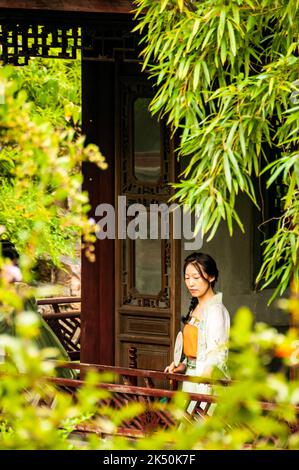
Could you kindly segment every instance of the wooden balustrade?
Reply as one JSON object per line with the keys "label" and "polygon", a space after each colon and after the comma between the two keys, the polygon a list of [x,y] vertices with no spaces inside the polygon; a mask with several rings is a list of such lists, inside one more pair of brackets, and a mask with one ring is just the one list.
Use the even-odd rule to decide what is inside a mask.
{"label": "wooden balustrade", "polygon": [[[151,432],[176,427],[178,422],[168,405],[176,391],[156,388],[155,381],[164,380],[170,380],[177,383],[186,380],[194,380],[194,378],[178,374],[167,374],[163,372],[125,368],[101,365],[59,362],[56,366],[70,368],[76,370],[84,377],[87,371],[95,370],[100,372],[113,374],[115,379],[114,383],[99,383],[99,388],[109,392],[109,398],[99,400],[97,413],[94,418],[76,427],[76,432],[85,433],[96,433],[102,435],[108,434],[121,435],[133,438],[141,437]],[[105,418],[101,414],[102,407],[109,407],[115,410],[120,410],[124,407],[136,403],[142,404],[142,412],[133,418],[126,420],[112,430],[111,426],[107,428],[98,424]],[[205,419],[211,405],[218,400],[214,395],[209,395],[193,393],[189,395],[190,400],[194,400],[196,404],[192,414],[185,413],[184,420]],[[71,394],[76,399],[77,390],[84,385],[84,380],[65,379],[57,377],[55,378],[47,378],[48,381]],[[145,386],[136,386],[138,378],[143,380]],[[209,383],[214,381],[207,379],[202,379],[202,383]],[[117,384],[118,379],[123,382]]]}
{"label": "wooden balustrade", "polygon": [[[88,371],[95,370],[101,373],[111,373],[116,378],[110,383],[99,383],[100,388],[109,392],[110,398],[99,401],[99,416],[101,416],[101,406],[108,406],[118,411],[131,403],[142,403],[144,407],[143,412],[135,418],[127,420],[112,431],[102,428],[99,424],[97,417],[76,427],[76,431],[82,433],[96,433],[100,435],[110,434],[117,434],[135,438],[144,436],[148,433],[162,429],[167,429],[178,426],[177,420],[171,412],[169,404],[175,393],[175,389],[184,381],[197,381],[204,384],[220,384],[227,387],[233,382],[225,380],[215,380],[207,378],[196,378],[182,374],[172,374],[156,371],[125,368],[95,364],[73,363],[58,362],[56,367],[64,367],[77,370],[80,375],[80,379],[76,380],[57,378],[50,378],[49,381],[69,392],[75,397],[77,390],[85,383],[82,379]],[[213,403],[217,403],[218,399],[214,394],[209,395],[192,393],[186,403],[186,409],[191,400],[196,403],[191,414],[185,411],[183,421],[189,421],[206,419],[210,408]],[[266,413],[275,409],[277,402],[260,402],[261,409]],[[172,385],[172,390],[161,389],[156,387],[156,382],[169,381]],[[288,423],[293,434],[299,431],[299,407],[296,408],[298,419],[296,423]],[[142,383],[142,386],[136,386],[137,381]]]}
{"label": "wooden balustrade", "polygon": [[[49,298],[37,300],[38,307],[43,317],[59,339],[66,350],[71,360],[80,360],[80,347],[81,325],[81,297],[60,297],[58,298]],[[47,307],[52,311],[48,312],[44,312],[42,307]],[[77,304],[79,308],[73,308]]]}
{"label": "wooden balustrade", "polygon": [[82,378],[89,370],[94,370],[100,373],[110,373],[114,375],[116,379],[120,378],[124,385],[136,386],[137,380],[144,386],[148,388],[157,388],[155,382],[156,381],[168,381],[170,385],[170,390],[177,390],[178,386],[178,383],[185,381],[200,381],[200,383],[210,384],[217,383],[224,385],[224,386],[229,385],[230,381],[226,380],[215,380],[202,377],[196,378],[182,374],[177,374],[165,373],[160,371],[146,370],[104,365],[83,363],[63,362],[56,362],[57,367],[69,368],[78,371]]}

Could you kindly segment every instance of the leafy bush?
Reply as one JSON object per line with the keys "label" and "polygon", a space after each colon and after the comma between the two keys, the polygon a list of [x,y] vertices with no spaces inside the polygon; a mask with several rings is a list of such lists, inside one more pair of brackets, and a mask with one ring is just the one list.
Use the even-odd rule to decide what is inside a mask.
{"label": "leafy bush", "polygon": [[[140,406],[117,411],[99,407],[97,402],[108,395],[96,385],[107,378],[92,374],[86,377],[86,385],[78,392],[75,402],[68,393],[57,389],[44,378],[55,376],[54,364],[48,358],[53,356],[53,351],[37,349],[34,340],[39,330],[39,319],[36,313],[24,310],[24,296],[0,277],[0,311],[9,320],[12,314],[16,314],[17,333],[16,337],[0,336],[0,349],[6,352],[6,362],[0,364],[0,449],[72,449],[76,448],[97,449],[213,449],[268,448],[299,448],[299,434],[296,430],[296,409],[299,399],[298,382],[288,381],[288,366],[298,364],[298,351],[297,332],[291,329],[287,335],[282,335],[264,325],[253,325],[252,315],[244,308],[236,315],[230,354],[230,367],[234,383],[228,388],[214,388],[220,400],[212,417],[196,422],[186,421],[183,412],[187,396],[179,393],[167,408],[176,416],[180,424],[178,428],[157,432],[135,442],[114,436],[104,439],[93,435],[85,442],[78,442],[71,433],[75,425],[91,418],[106,432],[112,432],[121,421],[141,412]],[[35,113],[24,92],[11,80],[12,69],[1,69],[1,78],[5,86],[5,104],[0,106],[0,171],[3,176],[0,185],[0,221],[3,235],[16,242],[21,254],[21,264],[27,281],[31,280],[30,271],[37,255],[48,254],[57,262],[61,253],[69,252],[77,237],[83,234],[87,246],[94,240],[93,225],[87,218],[88,202],[87,194],[80,192],[82,177],[75,170],[82,160],[92,161],[104,169],[106,165],[103,157],[95,146],[84,147],[84,137],[76,138],[73,129],[63,130],[54,128]],[[278,372],[269,372],[268,368],[273,357],[281,357],[282,365]],[[263,399],[279,403],[272,410],[265,412],[260,404]],[[284,307],[292,311],[299,311],[296,298]],[[65,202],[68,196],[73,201],[68,211]],[[4,261],[0,257],[0,271]],[[88,254],[92,257],[92,246]]]}
{"label": "leafy bush", "polygon": [[0,145],[3,150],[0,154],[0,171],[4,173],[0,183],[0,225],[6,237],[15,243],[21,253],[26,249],[27,257],[22,257],[23,267],[31,268],[34,258],[46,254],[58,265],[61,254],[73,255],[77,240],[82,235],[91,259],[93,258],[91,242],[95,240],[95,222],[87,217],[89,206],[87,193],[81,190],[83,176],[79,170],[82,161],[92,162],[104,170],[108,167],[103,156],[95,145],[85,146],[84,136],[77,137],[71,127],[63,129],[55,128],[36,113],[31,112],[34,107],[23,90],[19,90],[17,85],[12,79],[12,69],[1,69],[1,79],[5,89],[5,103],[0,106]]}

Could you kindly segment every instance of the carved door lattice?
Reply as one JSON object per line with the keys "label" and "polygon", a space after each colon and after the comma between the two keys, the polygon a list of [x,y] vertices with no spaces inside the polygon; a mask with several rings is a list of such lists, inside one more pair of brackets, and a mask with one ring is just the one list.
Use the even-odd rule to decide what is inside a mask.
{"label": "carved door lattice", "polygon": [[[139,212],[142,225],[142,234],[139,226],[133,238],[127,234],[117,242],[117,272],[116,343],[117,347],[116,364],[127,366],[128,351],[134,346],[137,352],[137,367],[161,371],[171,360],[172,348],[179,318],[178,312],[179,296],[177,269],[180,263],[177,241],[172,239],[172,215],[169,210],[169,199],[174,192],[169,183],[175,180],[176,172],[173,145],[169,131],[164,122],[159,122],[156,117],[150,117],[149,104],[154,92],[147,78],[132,67],[119,66],[121,70],[118,83],[118,122],[116,139],[118,143],[116,155],[117,173],[117,195],[125,199],[119,200],[118,213],[121,219],[126,221],[126,227],[136,224],[135,206]],[[152,229],[152,215],[156,211],[154,235]],[[168,386],[161,381],[160,387]]]}
{"label": "carved door lattice", "polygon": [[37,301],[39,310],[45,320],[61,342],[71,359],[76,360],[80,358],[80,348],[81,326],[81,299],[76,297],[72,298],[57,298],[41,299]]}

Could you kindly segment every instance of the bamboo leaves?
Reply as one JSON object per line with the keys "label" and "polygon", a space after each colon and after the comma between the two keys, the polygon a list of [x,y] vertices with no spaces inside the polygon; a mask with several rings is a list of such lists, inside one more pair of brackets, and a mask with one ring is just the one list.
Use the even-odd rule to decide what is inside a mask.
{"label": "bamboo leaves", "polygon": [[[137,0],[137,17],[145,34],[143,56],[148,69],[157,82],[156,95],[152,103],[152,111],[166,116],[169,125],[180,133],[180,156],[189,159],[179,185],[175,185],[177,199],[182,203],[207,204],[203,219],[203,233],[209,232],[209,240],[213,237],[221,220],[225,220],[232,235],[234,223],[244,228],[235,209],[236,197],[240,191],[246,193],[252,202],[257,206],[253,177],[264,173],[268,175],[268,187],[282,177],[287,190],[283,201],[286,212],[278,222],[278,230],[267,246],[272,247],[264,255],[265,271],[262,276],[266,281],[274,276],[277,268],[278,279],[283,277],[283,287],[288,282],[290,273],[294,272],[295,246],[292,230],[285,230],[290,220],[297,231],[298,221],[292,211],[297,205],[299,166],[295,150],[298,146],[299,108],[296,103],[291,104],[299,69],[298,49],[299,45],[295,24],[299,24],[299,5],[297,0],[278,0],[274,10],[272,0],[254,0],[215,2],[161,1]],[[283,271],[278,270],[278,259],[284,259],[288,267],[290,262],[294,268]],[[278,243],[277,234],[281,235],[283,229],[284,246]]]}
{"label": "bamboo leaves", "polygon": [[228,21],[227,24],[229,35],[230,41],[231,51],[234,57],[235,55],[236,57],[237,50],[236,46],[236,42],[234,30],[232,25],[230,21]]}
{"label": "bamboo leaves", "polygon": [[201,68],[201,62],[197,62],[194,69],[193,76],[193,90],[195,91],[197,89],[199,81]]}

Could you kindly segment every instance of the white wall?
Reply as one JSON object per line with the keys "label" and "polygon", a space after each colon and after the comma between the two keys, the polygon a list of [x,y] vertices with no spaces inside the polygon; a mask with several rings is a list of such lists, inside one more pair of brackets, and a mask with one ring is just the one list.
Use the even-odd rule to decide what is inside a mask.
{"label": "white wall", "polygon": [[[267,303],[273,292],[273,289],[267,289],[261,292],[254,292],[252,285],[253,277],[252,271],[253,255],[252,245],[254,233],[253,228],[253,206],[246,196],[241,195],[237,201],[238,212],[243,223],[246,233],[242,234],[241,230],[235,225],[233,237],[230,237],[225,223],[221,224],[217,233],[212,241],[208,242],[204,242],[202,248],[195,251],[202,251],[211,255],[216,261],[219,272],[219,279],[216,285],[216,290],[223,292],[223,300],[232,317],[236,311],[238,307],[245,305],[249,307],[254,313],[257,321],[263,321],[271,325],[278,326],[286,326],[288,323],[288,315],[276,308],[274,303],[267,307]],[[182,240],[182,271],[182,300],[181,309],[182,315],[186,314],[191,298],[185,286],[183,278],[183,266],[185,257],[189,255],[193,251],[184,251],[184,240]]]}

